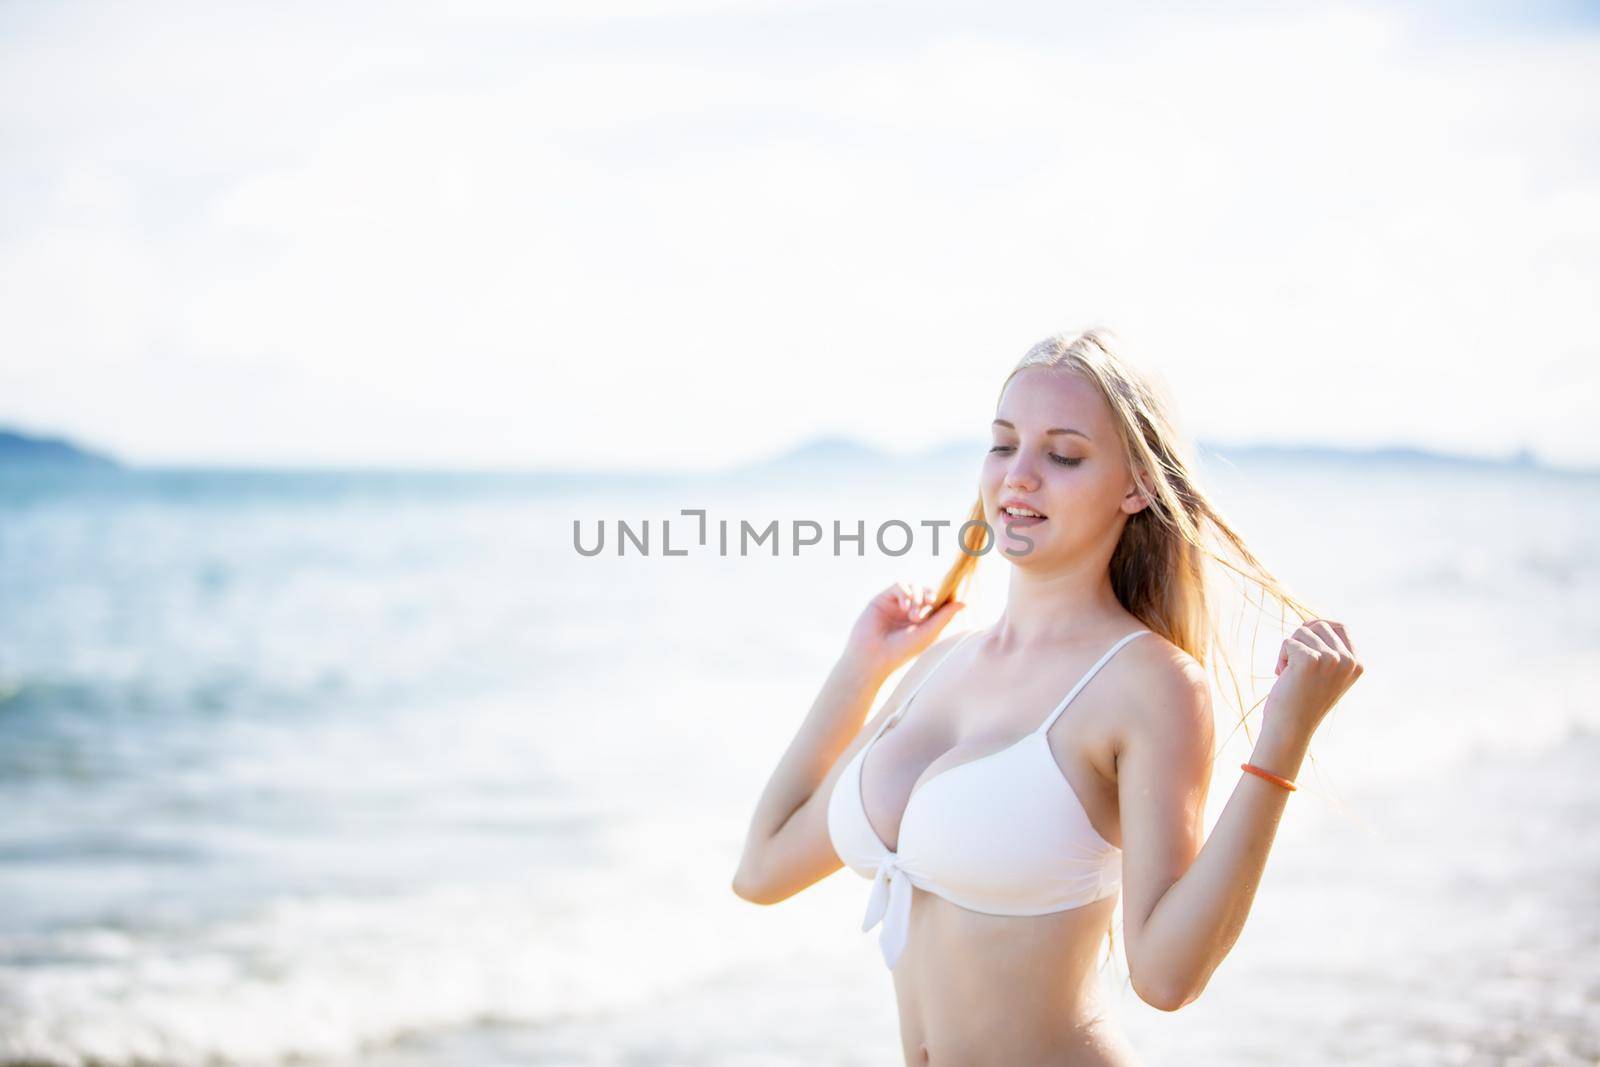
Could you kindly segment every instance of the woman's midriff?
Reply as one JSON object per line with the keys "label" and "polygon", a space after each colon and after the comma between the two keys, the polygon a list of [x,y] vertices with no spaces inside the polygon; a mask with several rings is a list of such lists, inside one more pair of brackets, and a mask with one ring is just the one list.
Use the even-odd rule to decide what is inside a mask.
{"label": "woman's midriff", "polygon": [[1115,907],[1116,895],[1069,911],[1032,916],[1001,916],[971,911],[918,888],[914,893],[908,940],[893,972],[906,1063],[926,1067],[1138,1067],[1138,1061],[1114,1021],[1105,1015],[1097,977],[1097,954]]}

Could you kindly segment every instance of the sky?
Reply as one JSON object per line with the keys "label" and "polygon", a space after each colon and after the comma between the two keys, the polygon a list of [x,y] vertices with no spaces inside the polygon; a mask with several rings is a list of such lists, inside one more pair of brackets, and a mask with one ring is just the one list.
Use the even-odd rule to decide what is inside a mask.
{"label": "sky", "polygon": [[1600,16],[1591,4],[1350,4],[856,3],[594,0],[568,4],[12,3],[0,5],[0,424],[76,438],[138,463],[544,467],[651,470],[735,466],[828,434],[902,451],[985,434],[1003,378],[1032,343],[1054,332],[1109,325],[1170,396],[1183,431],[1208,441],[1404,445],[1490,456],[1527,448],[1558,464],[1599,462],[1600,294]]}

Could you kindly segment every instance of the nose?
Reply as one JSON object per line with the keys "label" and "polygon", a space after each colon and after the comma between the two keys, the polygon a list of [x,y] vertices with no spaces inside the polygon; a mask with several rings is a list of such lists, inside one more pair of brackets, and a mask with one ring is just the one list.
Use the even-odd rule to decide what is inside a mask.
{"label": "nose", "polygon": [[1022,492],[1029,492],[1037,487],[1037,477],[1033,462],[1019,450],[1014,456],[1006,471],[1004,484],[1007,489]]}

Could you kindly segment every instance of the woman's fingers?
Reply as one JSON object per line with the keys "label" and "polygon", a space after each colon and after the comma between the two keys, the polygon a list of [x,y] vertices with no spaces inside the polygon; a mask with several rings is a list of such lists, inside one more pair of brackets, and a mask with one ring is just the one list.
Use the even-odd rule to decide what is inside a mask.
{"label": "woman's fingers", "polygon": [[1298,627],[1281,646],[1275,673],[1281,675],[1292,661],[1305,661],[1305,678],[1314,676],[1326,680],[1336,678],[1342,681],[1342,688],[1347,688],[1363,673],[1363,666],[1353,652],[1342,624],[1327,620],[1317,619]]}
{"label": "woman's fingers", "polygon": [[913,648],[920,651],[932,643],[954,615],[966,606],[962,603],[952,600],[935,611],[930,613],[906,631]]}
{"label": "woman's fingers", "polygon": [[926,609],[931,606],[934,590],[927,586],[915,586],[905,581],[897,581],[884,592],[890,595],[901,616],[908,621],[913,622],[925,618],[928,613]]}
{"label": "woman's fingers", "polygon": [[933,586],[915,585],[906,581],[897,581],[887,587],[875,597],[875,602],[897,623],[903,626],[913,626],[928,621],[933,615],[934,599],[938,592]]}
{"label": "woman's fingers", "polygon": [[1354,658],[1340,636],[1335,630],[1333,624],[1326,620],[1318,619],[1309,624],[1309,627],[1335,655],[1341,659],[1349,659]]}
{"label": "woman's fingers", "polygon": [[1316,660],[1321,653],[1315,648],[1301,639],[1302,636],[1298,630],[1293,634],[1284,640],[1280,654],[1277,672],[1280,675],[1292,660]]}
{"label": "woman's fingers", "polygon": [[1293,635],[1302,643],[1317,653],[1319,657],[1323,655],[1331,656],[1335,654],[1333,649],[1325,643],[1322,636],[1315,628],[1314,622],[1301,625]]}

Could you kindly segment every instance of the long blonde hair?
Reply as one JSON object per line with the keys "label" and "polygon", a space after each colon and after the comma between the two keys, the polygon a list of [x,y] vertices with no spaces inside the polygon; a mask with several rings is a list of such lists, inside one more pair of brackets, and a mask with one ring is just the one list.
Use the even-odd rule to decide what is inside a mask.
{"label": "long blonde hair", "polygon": [[[1112,587],[1121,605],[1145,625],[1212,670],[1220,692],[1225,671],[1238,714],[1234,729],[1243,728],[1249,738],[1248,718],[1259,701],[1247,707],[1226,644],[1219,639],[1206,568],[1207,559],[1261,590],[1263,607],[1268,593],[1305,623],[1320,616],[1291,594],[1254,554],[1196,483],[1193,461],[1161,394],[1140,370],[1121,354],[1114,332],[1097,326],[1070,337],[1059,333],[1031,347],[1002,383],[999,396],[1020,371],[1037,366],[1073,373],[1096,386],[1107,403],[1128,461],[1150,504],[1129,516],[1109,564]],[[990,534],[981,491],[958,538],[962,547],[932,602],[965,594]],[[1114,930],[1108,930],[1107,959],[1114,950]]]}

